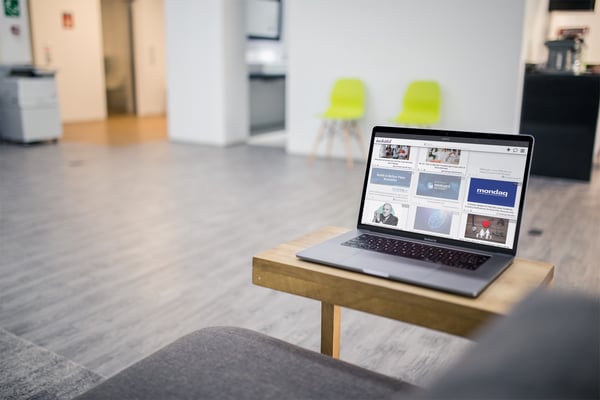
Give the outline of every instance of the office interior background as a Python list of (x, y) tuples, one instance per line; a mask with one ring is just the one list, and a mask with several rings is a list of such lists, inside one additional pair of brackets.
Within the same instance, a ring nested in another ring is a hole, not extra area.
[[(0, 14), (0, 65), (31, 64), (54, 73), (62, 134), (57, 143), (20, 144), (0, 142), (0, 328), (3, 340), (39, 357), (47, 351), (61, 370), (37, 375), (33, 386), (62, 387), (75, 375), (81, 384), (71, 395), (83, 391), (186, 333), (205, 326), (232, 325), (254, 329), (310, 349), (318, 350), (320, 304), (251, 285), (252, 255), (326, 225), (351, 227), (355, 224), (365, 162), (354, 147), (355, 167), (346, 168), (343, 135), (335, 136), (331, 160), (320, 147), (316, 163), (306, 164), (321, 121), (315, 116), (326, 109), (332, 84), (340, 77), (359, 77), (366, 85), (366, 113), (359, 123), (366, 142), (373, 125), (387, 125), (399, 111), (406, 86), (415, 79), (438, 80), (443, 90), (442, 118), (437, 128), (519, 134), (526, 65), (543, 65), (548, 57), (545, 41), (555, 39), (560, 27), (587, 27), (584, 57), (588, 65), (600, 65), (600, 11), (548, 11), (548, 0), (463, 0), (441, 1), (375, 0), (281, 0), (280, 34), (276, 40), (247, 38), (246, 22), (255, 2), (239, 0), (52, 0), (19, 0), (19, 16)], [(518, 255), (556, 265), (556, 287), (597, 295), (600, 288), (597, 239), (600, 235), (600, 191), (597, 130), (594, 153), (590, 181), (533, 175), (530, 183)], [(344, 309), (342, 359), (417, 384), (426, 384), (472, 344), (468, 340)], [(19, 370), (25, 376), (36, 368), (20, 359)], [(581, 155), (569, 152), (555, 162), (567, 164)]]

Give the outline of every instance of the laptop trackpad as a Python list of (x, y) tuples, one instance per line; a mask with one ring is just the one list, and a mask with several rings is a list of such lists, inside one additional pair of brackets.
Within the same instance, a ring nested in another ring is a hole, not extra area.
[(384, 277), (394, 277), (409, 280), (415, 279), (420, 280), (432, 274), (437, 269), (435, 265), (408, 259), (396, 256), (367, 251), (360, 251), (352, 256), (346, 261), (353, 264), (359, 269), (368, 274)]

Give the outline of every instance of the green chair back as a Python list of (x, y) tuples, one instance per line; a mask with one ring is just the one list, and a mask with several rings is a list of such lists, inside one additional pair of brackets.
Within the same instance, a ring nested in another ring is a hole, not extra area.
[(336, 81), (330, 95), (330, 103), (329, 108), (320, 116), (324, 118), (343, 120), (354, 120), (359, 119), (364, 115), (365, 92), (364, 84), (360, 79), (352, 78), (343, 78)]
[(441, 99), (441, 92), (439, 84), (434, 81), (412, 81), (408, 87), (403, 99), (403, 108), (401, 112), (393, 121), (400, 124), (424, 126), (432, 125), (440, 121)]

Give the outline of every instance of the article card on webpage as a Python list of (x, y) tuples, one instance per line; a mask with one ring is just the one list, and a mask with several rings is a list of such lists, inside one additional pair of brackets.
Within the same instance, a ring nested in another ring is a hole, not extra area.
[(518, 184), (515, 182), (493, 180), (476, 178), (471, 178), (467, 200), (470, 202), (507, 207), (514, 207), (516, 198)]

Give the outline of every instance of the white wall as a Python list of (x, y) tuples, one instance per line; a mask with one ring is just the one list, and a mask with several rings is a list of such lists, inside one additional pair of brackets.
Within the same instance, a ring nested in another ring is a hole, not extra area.
[(244, 3), (240, 0), (165, 0), (165, 23), (167, 58), (167, 101), (169, 137), (173, 140), (218, 145), (225, 145), (245, 140), (248, 135), (248, 83), (245, 60)]
[(164, 7), (163, 0), (145, 0), (132, 2), (133, 26), (133, 37), (134, 47), (137, 111), (138, 115), (164, 114), (166, 110), (166, 83), (165, 50)]
[(550, 39), (557, 39), (557, 32), (560, 28), (571, 27), (584, 27), (586, 26), (590, 28), (586, 38), (586, 45), (584, 49), (584, 62), (587, 64), (600, 64), (600, 4), (597, 0), (596, 6), (594, 11), (554, 11), (550, 13), (550, 25), (548, 35)]
[[(101, 17), (99, 0), (30, 0), (30, 6), (34, 64), (38, 66), (56, 70), (58, 94), (63, 122), (104, 119), (106, 115), (106, 107), (101, 28)], [(74, 25), (73, 29), (65, 29), (62, 24), (62, 12), (69, 12), (73, 14)]]
[[(287, 125), (289, 137), (287, 148), (290, 153), (306, 154), (310, 151), (320, 122), (314, 115), (325, 110), (334, 80), (339, 77), (361, 77), (367, 86), (367, 111), (361, 126), (366, 137), (375, 124), (389, 124), (389, 120), (399, 112), (403, 94), (409, 82), (415, 79), (435, 79), (441, 83), (443, 94), (443, 108), (440, 128), (491, 131), (518, 132), (523, 63), (521, 58), (524, 12), (524, 0), (459, 0), (447, 1), (425, 0), (303, 0), (286, 3), (289, 48), (288, 71)], [(337, 138), (337, 155), (344, 155), (343, 139)]]
[[(27, 0), (19, 0), (20, 14), (18, 17), (7, 17), (4, 12), (4, 8), (0, 6), (0, 64), (30, 64), (32, 60), (30, 41), (30, 34), (28, 14)], [(13, 34), (10, 27), (15, 26), (20, 30), (18, 34)]]

